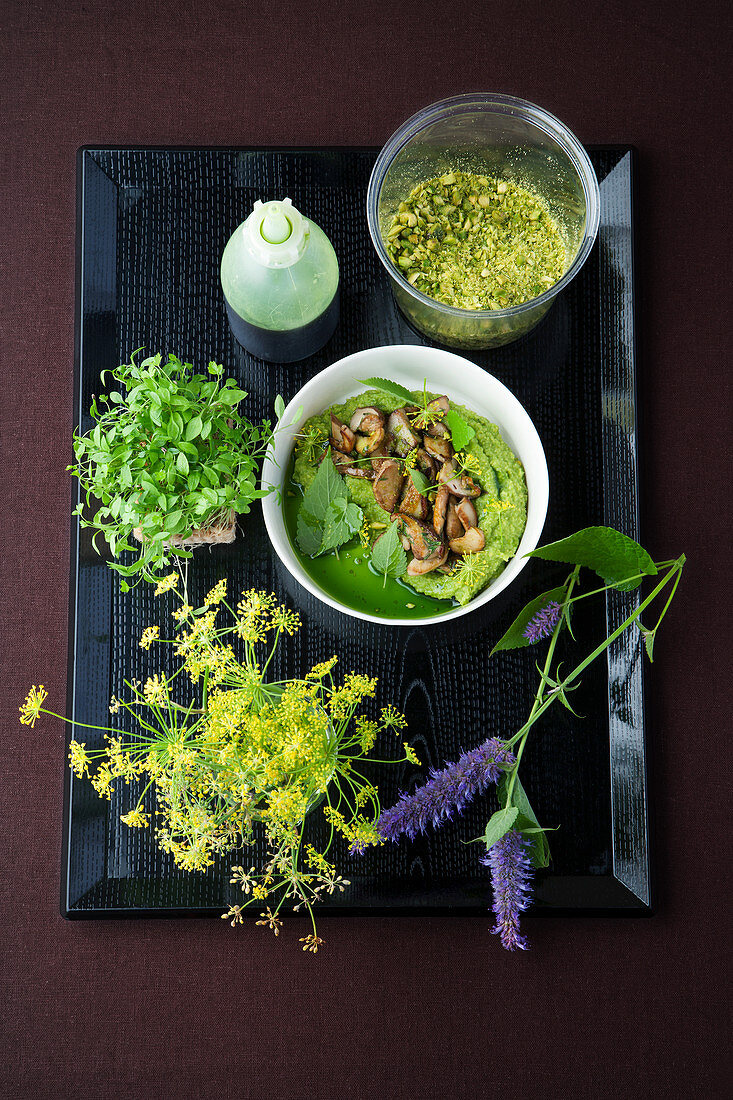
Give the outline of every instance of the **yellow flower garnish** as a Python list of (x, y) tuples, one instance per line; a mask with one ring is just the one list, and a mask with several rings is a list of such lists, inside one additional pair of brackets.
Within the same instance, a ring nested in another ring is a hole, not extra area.
[(48, 694), (43, 685), (35, 686), (34, 684), (31, 688), (24, 702), (19, 708), (21, 724), (28, 725), (34, 728), (35, 722), (39, 715), (44, 701)]
[(326, 661), (315, 665), (306, 676), (306, 680), (321, 680), (328, 674), (338, 661), (338, 657), (334, 656)]
[(218, 605), (226, 595), (227, 583), (226, 578), (222, 578), (209, 592), (205, 597), (204, 604), (206, 607)]
[(281, 630), (289, 635), (296, 633), (300, 627), (301, 623), (300, 615), (295, 611), (284, 606), (278, 606), (273, 610), (271, 618), (272, 628)]
[(86, 743), (80, 743), (72, 739), (69, 746), (69, 757), (71, 769), (78, 778), (82, 778), (84, 774), (89, 775), (88, 769), (90, 761), (86, 753), (85, 748)]
[(390, 729), (396, 734), (408, 725), (406, 717), (392, 705), (381, 709), (381, 720), (385, 729)]
[(111, 783), (113, 777), (110, 769), (108, 765), (102, 764), (95, 775), (91, 780), (92, 785), (100, 797), (111, 801), (111, 794), (114, 790)]
[(157, 674), (146, 680), (143, 689), (143, 694), (146, 701), (149, 705), (164, 704), (168, 698), (168, 693), (167, 684), (165, 678), (161, 680), (159, 675)]
[(155, 625), (146, 628), (141, 637), (139, 644), (141, 648), (148, 650), (153, 642), (159, 638), (159, 626)]
[(178, 574), (174, 572), (161, 579), (155, 589), (154, 595), (158, 596), (176, 587), (179, 579)]
[(421, 766), (421, 762), (413, 748), (407, 742), (403, 742), (403, 745), (405, 752), (407, 760), (413, 763), (418, 766)]
[(149, 814), (143, 812), (136, 808), (124, 815), (120, 815), (120, 820), (130, 827), (145, 828), (149, 827)]

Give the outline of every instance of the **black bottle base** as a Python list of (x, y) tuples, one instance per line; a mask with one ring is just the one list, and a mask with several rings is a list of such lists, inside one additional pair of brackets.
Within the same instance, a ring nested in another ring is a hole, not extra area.
[(258, 358), (273, 363), (287, 363), (300, 361), (320, 350), (330, 338), (335, 330), (339, 315), (339, 294), (338, 289), (329, 306), (313, 321), (299, 328), (283, 331), (273, 331), (253, 325), (236, 313), (225, 298), (228, 319), (232, 333), (241, 346)]

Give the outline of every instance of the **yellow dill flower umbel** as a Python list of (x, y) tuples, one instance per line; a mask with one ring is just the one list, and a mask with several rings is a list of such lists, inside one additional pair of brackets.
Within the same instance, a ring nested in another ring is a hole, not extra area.
[(163, 704), (167, 701), (168, 695), (167, 683), (164, 677), (162, 681), (160, 675), (157, 674), (147, 679), (143, 687), (143, 694), (146, 701), (149, 705)]
[(42, 704), (48, 694), (43, 684), (38, 686), (33, 685), (30, 690), (24, 702), (19, 708), (21, 724), (28, 725), (34, 728), (35, 722), (39, 715), (41, 710)]
[(314, 666), (306, 676), (306, 680), (322, 680), (331, 671), (338, 661), (338, 657), (334, 656), (329, 659)]
[(161, 579), (155, 589), (154, 595), (160, 595), (176, 587), (178, 580), (178, 574), (174, 572)]
[(206, 596), (204, 602), (204, 606), (208, 607), (218, 605), (226, 595), (227, 586), (227, 582), (226, 578), (222, 578), (209, 592)]
[(148, 650), (151, 646), (152, 642), (159, 639), (159, 626), (155, 625), (146, 628), (141, 637), (139, 644), (141, 648)]
[(86, 743), (80, 743), (72, 739), (69, 746), (69, 754), (70, 766), (73, 772), (78, 778), (82, 778), (85, 774), (89, 777), (89, 771), (88, 769), (90, 761), (85, 750)]
[(409, 744), (408, 742), (403, 742), (403, 745), (405, 752), (407, 760), (413, 763), (418, 766), (421, 766), (421, 762), (413, 748)]
[(286, 633), (291, 636), (299, 630), (301, 623), (300, 615), (295, 611), (283, 605), (280, 605), (273, 609), (271, 617), (272, 628)]
[(131, 828), (145, 828), (149, 827), (149, 814), (141, 811), (138, 807), (124, 815), (120, 815), (120, 820)]

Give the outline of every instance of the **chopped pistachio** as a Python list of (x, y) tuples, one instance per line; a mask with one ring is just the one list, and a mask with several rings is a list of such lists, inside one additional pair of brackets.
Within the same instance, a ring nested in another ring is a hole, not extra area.
[(387, 246), (395, 264), (404, 270), (411, 285), (418, 283), (423, 292), (454, 307), (477, 310), (504, 308), (526, 302), (559, 280), (567, 266), (565, 241), (558, 225), (552, 218), (541, 196), (532, 192), (511, 179), (499, 179), (452, 170), (442, 176), (420, 183), (400, 205), (387, 234)]

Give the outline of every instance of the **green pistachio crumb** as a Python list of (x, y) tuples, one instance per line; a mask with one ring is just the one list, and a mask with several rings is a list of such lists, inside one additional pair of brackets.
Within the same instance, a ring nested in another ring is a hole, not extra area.
[(407, 280), (430, 296), (449, 305), (472, 310), (501, 309), (524, 303), (559, 281), (567, 266), (567, 251), (562, 231), (550, 214), (542, 198), (511, 179), (499, 179), (454, 170), (419, 184), (401, 204), (386, 234), (386, 244), (395, 264), (404, 271), (413, 268)]

